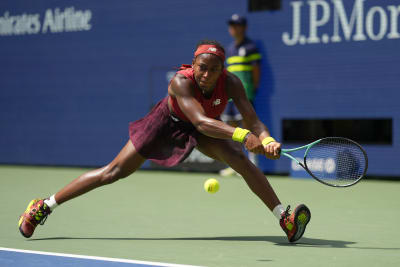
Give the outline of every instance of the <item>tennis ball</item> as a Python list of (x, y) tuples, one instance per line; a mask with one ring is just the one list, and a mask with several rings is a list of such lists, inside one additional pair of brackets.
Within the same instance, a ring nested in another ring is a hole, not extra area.
[(206, 180), (204, 184), (204, 188), (206, 192), (211, 193), (216, 193), (219, 189), (219, 183), (216, 179), (212, 178), (211, 178), (207, 180)]

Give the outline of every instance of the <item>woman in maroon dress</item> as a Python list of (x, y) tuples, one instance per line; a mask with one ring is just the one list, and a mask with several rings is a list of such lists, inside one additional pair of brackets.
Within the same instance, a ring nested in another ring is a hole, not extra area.
[[(215, 41), (201, 41), (196, 48), (192, 65), (183, 65), (171, 81), (168, 87), (168, 96), (162, 100), (143, 118), (130, 124), (129, 128), (130, 138), (115, 159), (105, 167), (88, 172), (77, 178), (49, 198), (32, 200), (19, 221), (19, 229), (23, 236), (30, 237), (38, 224), (42, 224), (56, 206), (103, 185), (110, 184), (133, 173), (148, 159), (165, 166), (173, 166), (181, 162), (190, 154), (194, 147), (206, 155), (227, 164), (242, 176), (252, 191), (259, 197), (278, 219), (290, 242), (296, 241), (303, 235), (305, 228), (311, 217), (309, 209), (303, 204), (296, 207), (293, 212), (289, 214), (289, 207), (285, 210), (263, 173), (247, 159), (242, 149), (242, 143), (247, 150), (257, 154), (261, 154), (271, 159), (279, 159), (281, 144), (272, 138), (267, 128), (258, 118), (251, 104), (247, 98), (241, 81), (233, 74), (226, 71), (224, 67), (225, 56), (223, 47)], [(219, 116), (223, 111), (229, 98), (233, 100), (243, 117), (244, 124), (248, 129), (235, 128), (218, 120)]]

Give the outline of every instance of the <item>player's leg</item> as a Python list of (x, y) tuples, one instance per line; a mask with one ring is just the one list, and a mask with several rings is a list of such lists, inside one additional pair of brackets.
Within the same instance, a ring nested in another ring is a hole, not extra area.
[(120, 179), (128, 176), (138, 169), (142, 165), (145, 160), (136, 150), (130, 139), (114, 160), (105, 167), (88, 172), (78, 177), (54, 195), (48, 199), (35, 199), (30, 202), (25, 212), (21, 216), (19, 220), (19, 229), (22, 235), (26, 237), (30, 237), (38, 224), (43, 224), (47, 217), (57, 205), (83, 194), (98, 187), (115, 182)]
[[(238, 110), (233, 101), (229, 101), (224, 111), (221, 115), (221, 120), (233, 127), (241, 127), (242, 123), (242, 119), (243, 119), (241, 114)], [(223, 169), (218, 173), (222, 176), (240, 175), (234, 170), (234, 169), (228, 166), (227, 168)]]
[(289, 213), (290, 206), (285, 210), (281, 204), (277, 196), (265, 176), (245, 155), (240, 144), (229, 140), (223, 140), (211, 138), (203, 135), (200, 135), (198, 139), (198, 150), (215, 159), (226, 163), (230, 166), (242, 176), (250, 188), (266, 205), (273, 213), (280, 223), (281, 227), (287, 235), (289, 241), (292, 242), (296, 241), (303, 236), (306, 226), (310, 220), (311, 216), (310, 210), (303, 204), (297, 206), (293, 212)]
[(243, 151), (242, 147), (239, 143), (229, 140), (224, 140), (208, 137), (204, 135), (200, 135), (198, 139), (198, 149), (203, 153), (215, 159), (223, 162), (227, 164), (231, 167), (243, 177), (250, 188), (267, 206), (272, 212), (280, 203), (280, 202), (273, 189), (264, 175), (255, 165), (250, 162)]
[(57, 204), (61, 204), (69, 200), (85, 193), (96, 188), (104, 185), (113, 183), (120, 179), (128, 176), (138, 169), (143, 164), (146, 159), (141, 156), (136, 150), (131, 141), (129, 140), (113, 161), (104, 167), (87, 172), (74, 180), (55, 194), (55, 200)]
[[(228, 167), (221, 170), (220, 170), (219, 174), (222, 176), (228, 176), (237, 175), (241, 175), (238, 173), (232, 168), (228, 166)], [(233, 127), (240, 127), (242, 123), (242, 120), (233, 120), (234, 116), (232, 116), (230, 120), (225, 121), (227, 124)], [(239, 115), (241, 116), (240, 112)], [(253, 160), (252, 162), (254, 163)]]
[[(249, 160), (256, 166), (258, 167), (258, 159), (256, 154), (251, 152), (247, 152)], [(249, 129), (252, 127), (250, 125), (246, 125), (245, 121), (242, 121), (243, 125), (244, 128)], [(254, 106), (253, 102), (251, 102), (253, 106), (254, 108)]]

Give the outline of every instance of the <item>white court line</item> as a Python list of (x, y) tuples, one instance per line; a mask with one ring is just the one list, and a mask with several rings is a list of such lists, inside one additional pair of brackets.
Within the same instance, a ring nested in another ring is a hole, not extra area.
[(95, 256), (79, 255), (72, 254), (56, 253), (39, 251), (25, 250), (9, 248), (0, 247), (0, 250), (13, 252), (28, 253), (41, 255), (56, 256), (74, 258), (85, 259), (96, 260), (113, 262), (130, 263), (138, 264), (151, 265), (156, 265), (164, 267), (199, 267), (201, 266), (187, 265), (175, 264), (165, 263), (155, 262), (143, 261), (124, 259), (117, 258), (99, 257)]

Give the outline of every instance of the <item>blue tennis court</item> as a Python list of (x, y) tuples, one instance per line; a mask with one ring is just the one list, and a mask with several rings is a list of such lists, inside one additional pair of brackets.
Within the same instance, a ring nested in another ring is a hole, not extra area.
[(0, 266), (4, 266), (23, 267), (27, 266), (34, 267), (38, 266), (43, 267), (51, 266), (66, 267), (74, 266), (97, 267), (170, 267), (184, 267), (190, 265), (184, 265), (139, 261), (123, 259), (77, 255), (58, 253), (54, 253), (6, 248), (0, 248)]

